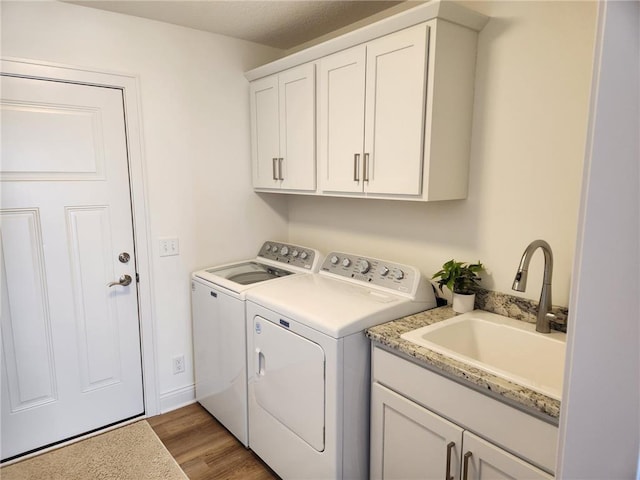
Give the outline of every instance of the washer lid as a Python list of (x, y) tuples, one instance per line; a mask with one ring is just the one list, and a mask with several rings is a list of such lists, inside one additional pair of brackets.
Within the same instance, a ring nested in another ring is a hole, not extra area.
[(221, 285), (234, 291), (242, 290), (242, 286), (246, 286), (289, 275), (295, 272), (264, 264), (253, 261), (249, 261), (240, 263), (211, 268), (196, 272), (195, 276), (217, 284)]

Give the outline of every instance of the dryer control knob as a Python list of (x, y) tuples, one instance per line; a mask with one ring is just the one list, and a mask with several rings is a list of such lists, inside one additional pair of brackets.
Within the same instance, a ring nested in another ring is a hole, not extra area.
[(342, 262), (342, 266), (345, 267), (349, 267), (351, 264), (351, 260), (349, 258), (345, 258)]
[(304, 260), (308, 257), (308, 253), (304, 251), (300, 254), (300, 258), (303, 260)]
[(371, 266), (369, 262), (367, 260), (363, 260), (360, 262), (359, 269), (359, 273), (364, 274), (365, 274), (369, 271)]
[(388, 275), (389, 271), (389, 268), (385, 266), (382, 266), (379, 271), (379, 274), (384, 277), (384, 276)]
[(281, 254), (283, 255), (287, 255), (289, 252), (289, 248), (287, 246), (283, 246), (280, 251)]
[(267, 244), (265, 244), (265, 251), (268, 252), (270, 251), (271, 247), (271, 245)]
[(298, 250), (294, 249), (292, 252), (292, 257), (297, 258), (299, 254)]
[(274, 244), (271, 248), (271, 250), (274, 254), (275, 253), (278, 251), (278, 247), (275, 245)]
[(394, 274), (394, 278), (398, 280), (402, 280), (403, 279), (405, 275), (403, 271), (400, 269), (398, 269)]
[(339, 258), (335, 255), (331, 257), (330, 261), (333, 265), (337, 265), (339, 261)]

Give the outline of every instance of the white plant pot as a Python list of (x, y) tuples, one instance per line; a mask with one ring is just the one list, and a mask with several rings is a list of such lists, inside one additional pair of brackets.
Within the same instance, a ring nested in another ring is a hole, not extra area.
[(453, 293), (453, 298), (452, 307), (455, 312), (460, 313), (465, 313), (474, 310), (475, 298), (475, 294), (465, 294)]

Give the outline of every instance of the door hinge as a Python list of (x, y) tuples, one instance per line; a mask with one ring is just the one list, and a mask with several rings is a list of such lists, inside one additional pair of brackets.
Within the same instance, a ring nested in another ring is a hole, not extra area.
[(139, 273), (136, 272), (136, 283), (139, 283), (140, 281)]

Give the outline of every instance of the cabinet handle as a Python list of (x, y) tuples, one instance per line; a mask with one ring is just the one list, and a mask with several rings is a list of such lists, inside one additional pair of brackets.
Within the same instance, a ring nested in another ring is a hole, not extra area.
[(278, 180), (278, 178), (276, 170), (277, 166), (276, 167), (277, 162), (277, 158), (273, 156), (272, 161), (272, 174), (273, 180)]
[(364, 156), (364, 178), (363, 180), (367, 182), (369, 181), (369, 153), (365, 153)]
[(471, 458), (472, 454), (469, 450), (468, 452), (464, 454), (463, 461), (463, 473), (462, 480), (468, 480), (469, 460)]
[(358, 153), (354, 154), (354, 162), (353, 179), (354, 181), (359, 182), (360, 180), (359, 175), (359, 171), (360, 155), (361, 154)]
[(278, 162), (279, 180), (284, 180), (282, 172), (282, 165), (283, 159), (281, 156), (279, 159), (278, 157)]
[(452, 451), (455, 446), (455, 442), (450, 442), (447, 446), (446, 467), (446, 469), (445, 480), (454, 480), (454, 478), (451, 474), (451, 463)]

